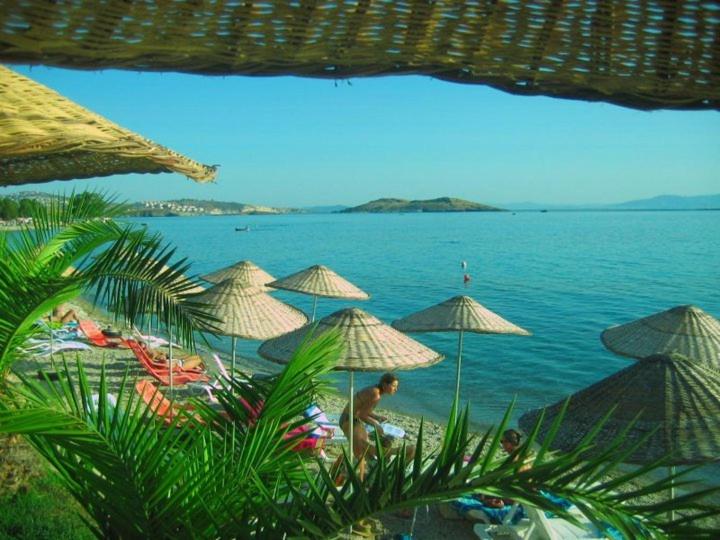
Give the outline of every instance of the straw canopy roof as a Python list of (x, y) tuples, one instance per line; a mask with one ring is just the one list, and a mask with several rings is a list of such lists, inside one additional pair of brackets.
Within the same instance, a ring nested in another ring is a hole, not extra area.
[(201, 276), (202, 280), (217, 284), (227, 279), (235, 279), (250, 286), (260, 287), (265, 292), (272, 290), (264, 286), (276, 279), (270, 274), (250, 261), (241, 261), (232, 265), (208, 274)]
[(354, 371), (405, 370), (430, 366), (442, 360), (443, 356), (385, 324), (375, 317), (357, 308), (350, 308), (337, 311), (319, 321), (315, 330), (315, 325), (309, 325), (286, 335), (267, 341), (261, 345), (258, 351), (263, 358), (280, 363), (287, 363), (306, 336), (314, 330), (317, 335), (335, 329), (339, 330), (345, 347), (336, 369)]
[[(573, 395), (553, 447), (568, 452), (597, 424), (610, 409), (616, 407), (595, 441), (600, 449), (622, 431), (638, 415), (642, 415), (625, 439), (628, 445), (636, 442), (649, 433), (657, 429), (645, 444), (629, 457), (628, 463), (648, 463), (671, 453), (672, 464), (687, 464), (717, 459), (720, 455), (720, 373), (706, 368), (680, 355), (654, 355), (618, 372)], [(540, 431), (541, 440), (547, 435), (552, 423), (564, 404), (563, 399), (548, 408)], [(532, 430), (542, 409), (537, 409), (524, 414), (520, 420), (521, 427), (527, 431)]]
[(340, 276), (328, 267), (321, 265), (316, 265), (268, 284), (270, 287), (292, 291), (311, 295), (335, 298), (344, 298), (360, 300), (365, 300), (369, 298), (368, 294)]
[(720, 71), (719, 36), (720, 18), (713, 3), (702, 0), (629, 0), (622, 2), (579, 0), (573, 2), (480, 0), (473, 2), (442, 0), (335, 2), (251, 2), (163, 3), (162, 8), (146, 2), (113, 3), (112, 9), (99, 9), (95, 3), (29, 0), (3, 2), (4, 24), (0, 25), (0, 61), (80, 68), (114, 68), (154, 71), (176, 71), (220, 75), (294, 75), (334, 79), (395, 74), (422, 74), (457, 83), (483, 84), (516, 94), (538, 95), (607, 102), (637, 108), (718, 109), (720, 102)]
[(116, 174), (177, 172), (202, 183), (215, 178), (216, 168), (200, 164), (127, 130), (80, 106), (48, 88), (0, 65), (0, 186), (105, 176)]
[(714, 369), (720, 369), (720, 321), (697, 307), (690, 305), (683, 305), (625, 324), (608, 328), (601, 335), (602, 343), (614, 353), (633, 358), (643, 358), (652, 354), (677, 352)]
[(470, 297), (461, 295), (393, 322), (392, 327), (404, 332), (429, 332), (462, 331), (481, 333), (531, 335), (528, 331), (504, 319), (486, 308)]
[(247, 286), (243, 283), (236, 280), (226, 280), (221, 283), (210, 288), (195, 297), (194, 301), (207, 304), (207, 311), (222, 322), (215, 324), (222, 334), (247, 339), (268, 339), (291, 331), (302, 326), (308, 322), (307, 317), (301, 311), (278, 300), (263, 292), (260, 288)]

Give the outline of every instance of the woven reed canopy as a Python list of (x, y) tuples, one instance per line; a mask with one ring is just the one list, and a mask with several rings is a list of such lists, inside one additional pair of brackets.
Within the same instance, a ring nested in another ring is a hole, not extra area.
[(241, 261), (232, 265), (200, 277), (202, 280), (217, 284), (227, 279), (236, 279), (248, 285), (258, 287), (264, 292), (272, 291), (266, 285), (276, 279), (261, 268), (250, 261)]
[(180, 71), (205, 74), (284, 75), (337, 78), (401, 74), (423, 74), (453, 82), (483, 84), (512, 93), (604, 101), (636, 108), (718, 109), (720, 102), (720, 20), (716, 3), (703, 0), (629, 0), (621, 2), (578, 0), (573, 2), (505, 0), (392, 2), (375, 0), (344, 2), (228, 2), (171, 3), (119, 2), (104, 10), (92, 2), (3, 1), (3, 23), (0, 27), (0, 62), (31, 63), (76, 68), (114, 68), (155, 71)]
[(431, 332), (462, 331), (479, 333), (531, 335), (528, 331), (504, 319), (486, 308), (469, 296), (456, 296), (436, 305), (393, 322), (392, 327), (404, 332)]
[(302, 326), (307, 323), (307, 318), (301, 311), (278, 300), (265, 293), (258, 287), (248, 287), (241, 281), (229, 279), (208, 289), (203, 293), (196, 296), (193, 301), (208, 304), (208, 311), (222, 322), (216, 324), (222, 334), (247, 339), (266, 339), (284, 334)]
[(71, 101), (50, 89), (0, 65), (0, 186), (106, 176), (115, 174), (176, 172), (200, 182), (214, 180), (216, 168), (202, 165), (119, 126)]
[(608, 328), (601, 335), (602, 343), (614, 353), (633, 358), (642, 358), (652, 354), (677, 352), (714, 369), (720, 369), (720, 321), (696, 306), (683, 305), (625, 324)]
[[(638, 442), (642, 437), (657, 429), (647, 442), (628, 458), (625, 462), (638, 464), (649, 463), (671, 453), (670, 463), (679, 465), (714, 460), (720, 458), (720, 374), (680, 355), (654, 355), (638, 362), (608, 377), (573, 395), (552, 448), (568, 452), (615, 406), (613, 413), (596, 438), (599, 451), (612, 440), (638, 415), (642, 415), (624, 439), (628, 445)], [(541, 440), (547, 435), (552, 423), (564, 404), (564, 399), (547, 408), (539, 435)], [(542, 409), (537, 409), (524, 414), (520, 420), (521, 427), (527, 431), (532, 430)]]
[[(340, 331), (342, 341), (345, 345), (344, 350), (336, 366), (338, 370), (361, 371), (403, 370), (430, 366), (442, 360), (443, 356), (388, 326), (375, 317), (357, 308), (350, 308), (338, 311), (324, 318), (317, 323), (316, 335), (336, 328)], [(309, 332), (313, 331), (316, 325), (309, 325), (282, 336), (269, 340), (262, 344), (258, 351), (263, 358), (280, 363), (287, 363)]]
[(317, 296), (363, 300), (369, 299), (369, 295), (340, 276), (328, 267), (321, 265), (316, 265), (268, 284), (272, 287)]
[(461, 374), (463, 342), (463, 333), (467, 331), (476, 333), (489, 334), (513, 334), (527, 336), (532, 335), (528, 331), (504, 319), (486, 308), (469, 296), (460, 295), (449, 299), (439, 304), (430, 307), (393, 322), (393, 327), (404, 332), (435, 332), (458, 331), (458, 350), (456, 364), (456, 375), (454, 401), (455, 406), (459, 405), (460, 396)]

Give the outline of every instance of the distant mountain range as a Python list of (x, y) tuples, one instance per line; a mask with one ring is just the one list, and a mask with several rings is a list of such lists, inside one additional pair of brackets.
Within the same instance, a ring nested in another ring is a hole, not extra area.
[[(313, 206), (301, 208), (283, 208), (234, 202), (194, 199), (181, 199), (161, 201), (143, 201), (130, 204), (130, 215), (144, 216), (203, 215), (250, 215), (273, 214), (322, 213), (393, 212), (450, 212), (518, 210), (580, 211), (585, 210), (611, 211), (652, 210), (720, 210), (720, 194), (692, 196), (662, 195), (650, 198), (634, 200), (615, 204), (585, 204), (567, 205), (527, 202), (502, 204), (494, 206), (477, 203), (456, 198), (445, 197), (427, 200), (412, 200), (389, 198), (378, 199), (355, 207), (336, 205)], [(18, 200), (26, 198), (46, 203), (58, 195), (37, 191), (24, 191), (7, 195), (7, 197)]]
[(547, 204), (528, 202), (503, 204), (504, 207), (513, 210), (713, 210), (720, 209), (720, 194), (715, 195), (689, 196), (665, 195), (613, 204), (585, 204), (569, 205)]
[(410, 200), (390, 198), (377, 199), (361, 205), (341, 210), (340, 213), (395, 213), (418, 212), (473, 212), (496, 211), (503, 211), (502, 209), (457, 198), (443, 197), (429, 200)]

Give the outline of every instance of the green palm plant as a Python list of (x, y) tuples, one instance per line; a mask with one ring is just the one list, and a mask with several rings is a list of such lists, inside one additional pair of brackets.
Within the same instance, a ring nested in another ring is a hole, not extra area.
[[(499, 436), (510, 417), (511, 407), (498, 430), (491, 430), (476, 438), (469, 433), (467, 409), (449, 419), (441, 450), (426, 455), (422, 450), (422, 427), (418, 438), (418, 451), (412, 462), (406, 462), (403, 453), (389, 459), (383, 453), (362, 483), (346, 458), (349, 480), (340, 488), (322, 463), (292, 453), (286, 434), (303, 421), (297, 419), (305, 406), (323, 389), (321, 378), (337, 361), (340, 345), (335, 335), (325, 335), (303, 344), (283, 372), (271, 380), (250, 384), (239, 380), (216, 391), (221, 405), (220, 411), (197, 401), (195, 415), (166, 428), (137, 400), (127, 375), (118, 392), (118, 407), (108, 405), (106, 377), (102, 375), (96, 405), (79, 360), (74, 370), (64, 365), (59, 382), (23, 380), (23, 384), (12, 387), (0, 409), (0, 432), (23, 434), (44, 458), (50, 462), (74, 497), (86, 508), (92, 519), (88, 524), (98, 537), (119, 538), (272, 538), (330, 538), (361, 519), (385, 512), (454, 498), (462, 494), (481, 492), (515, 499), (574, 519), (540, 493), (547, 490), (573, 502), (601, 528), (612, 526), (629, 538), (714, 538), (719, 531), (701, 525), (701, 519), (718, 515), (718, 508), (704, 504), (701, 499), (716, 490), (693, 491), (673, 501), (675, 509), (685, 517), (665, 522), (666, 503), (644, 502), (640, 498), (667, 490), (668, 479), (633, 488), (628, 485), (654, 467), (619, 474), (615, 468), (629, 449), (623, 447), (621, 437), (603, 453), (588, 458), (598, 427), (571, 454), (557, 455), (548, 451), (552, 435), (535, 455), (533, 468), (520, 470), (535, 441), (535, 430), (513, 456), (500, 456)], [(251, 415), (238, 398), (245, 400), (255, 412)], [(682, 485), (681, 474), (673, 480)]]
[(201, 305), (192, 301), (191, 290), (195, 284), (183, 275), (189, 264), (183, 259), (165, 266), (175, 255), (174, 249), (163, 243), (160, 235), (148, 233), (146, 229), (116, 221), (126, 208), (107, 196), (94, 193), (83, 193), (57, 199), (47, 205), (37, 205), (33, 214), (33, 225), (14, 233), (0, 232), (0, 383), (4, 380), (9, 368), (21, 356), (23, 344), (36, 332), (35, 321), (60, 304), (87, 292), (94, 294), (94, 299), (115, 307), (116, 315), (131, 323), (147, 315), (156, 316), (167, 325), (171, 323), (184, 343), (193, 345), (193, 328), (212, 329), (213, 319), (204, 313)]

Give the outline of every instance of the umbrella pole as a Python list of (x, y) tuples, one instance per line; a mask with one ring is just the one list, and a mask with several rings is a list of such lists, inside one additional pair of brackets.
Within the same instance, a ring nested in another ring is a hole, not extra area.
[(354, 465), (354, 454), (353, 450), (354, 442), (354, 373), (351, 369), (349, 372), (349, 427), (350, 431), (349, 436), (349, 447), (350, 463)]
[(236, 354), (236, 337), (232, 335), (231, 340), (232, 345), (231, 368), (231, 382), (234, 383), (235, 377)]
[(317, 295), (313, 295), (313, 306), (311, 322), (314, 322), (315, 320), (316, 315), (317, 299)]
[[(670, 484), (670, 489), (669, 494), (671, 504), (675, 498), (675, 493), (674, 480), (671, 479)], [(674, 512), (672, 509), (668, 511), (668, 520), (673, 522), (674, 518)], [(676, 471), (675, 466), (669, 466), (668, 471), (669, 475), (673, 476)]]
[[(349, 457), (351, 466), (354, 466), (354, 454), (353, 450), (354, 442), (354, 373), (351, 369), (349, 372), (349, 431), (350, 429), (349, 438)], [(349, 538), (353, 537), (353, 527), (351, 523), (349, 531)], [(314, 319), (314, 310), (313, 312), (313, 321)]]
[(173, 336), (171, 320), (171, 314), (169, 314), (168, 326), (169, 340), (169, 357), (168, 362), (169, 384), (169, 390), (170, 398), (172, 401), (173, 395), (173, 351), (172, 342)]
[(463, 332), (461, 329), (459, 332), (458, 344), (458, 348), (456, 368), (456, 381), (455, 396), (453, 408), (456, 413), (459, 407), (460, 389), (461, 361), (462, 363), (463, 336)]

